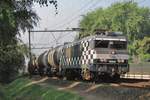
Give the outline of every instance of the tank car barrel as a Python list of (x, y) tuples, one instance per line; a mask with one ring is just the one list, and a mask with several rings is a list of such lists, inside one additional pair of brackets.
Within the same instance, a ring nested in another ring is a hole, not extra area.
[(54, 49), (49, 51), (48, 54), (48, 62), (52, 67), (57, 68), (59, 67), (60, 60), (59, 62), (60, 56), (60, 51), (59, 47), (58, 47)]
[(36, 57), (33, 57), (28, 63), (28, 72), (31, 74), (36, 74), (36, 72), (35, 72), (38, 67), (37, 65), (37, 61)]
[(46, 51), (40, 55), (37, 59), (38, 67), (38, 71), (41, 76), (45, 74), (45, 70), (48, 66), (49, 68), (48, 59), (47, 61), (48, 52)]

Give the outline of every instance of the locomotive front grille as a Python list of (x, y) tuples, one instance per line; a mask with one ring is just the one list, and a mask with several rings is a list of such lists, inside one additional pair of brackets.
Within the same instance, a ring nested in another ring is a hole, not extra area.
[(97, 64), (127, 64), (128, 62), (128, 60), (122, 59), (94, 59), (94, 62), (92, 63)]
[(116, 63), (116, 64), (107, 63), (103, 63), (101, 64), (95, 64), (95, 71), (102, 72), (111, 73), (115, 72), (118, 73), (122, 74), (120, 73), (125, 73), (129, 71), (129, 67), (128, 64), (120, 64)]

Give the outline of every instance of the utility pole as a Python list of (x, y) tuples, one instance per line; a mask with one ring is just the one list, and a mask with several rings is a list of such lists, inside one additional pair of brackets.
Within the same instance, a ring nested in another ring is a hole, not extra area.
[(29, 34), (28, 33), (29, 37), (28, 36), (29, 40), (29, 53), (30, 61), (32, 59), (31, 54), (31, 33), (30, 28), (28, 32)]

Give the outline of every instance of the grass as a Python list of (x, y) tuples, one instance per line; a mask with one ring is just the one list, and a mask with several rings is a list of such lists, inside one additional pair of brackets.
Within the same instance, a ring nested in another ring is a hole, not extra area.
[(32, 81), (26, 78), (21, 78), (19, 79), (18, 79), (14, 81), (5, 87), (2, 87), (0, 90), (0, 100), (82, 100), (83, 98), (75, 94), (69, 92), (63, 91), (59, 91), (54, 88), (51, 86), (41, 86), (37, 84), (35, 84), (27, 85)]
[(3, 86), (1, 84), (0, 86), (0, 100), (8, 100), (8, 96), (5, 94), (7, 94)]

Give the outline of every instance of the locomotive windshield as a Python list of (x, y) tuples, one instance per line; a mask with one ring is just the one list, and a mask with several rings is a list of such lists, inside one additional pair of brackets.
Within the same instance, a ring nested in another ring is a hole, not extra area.
[(110, 48), (120, 50), (126, 49), (127, 48), (127, 44), (126, 41), (110, 41)]
[(109, 42), (110, 41), (107, 41), (95, 40), (95, 48), (108, 48)]
[(95, 48), (109, 48), (113, 49), (122, 50), (127, 48), (127, 42), (125, 41), (117, 41), (103, 40), (95, 40)]

